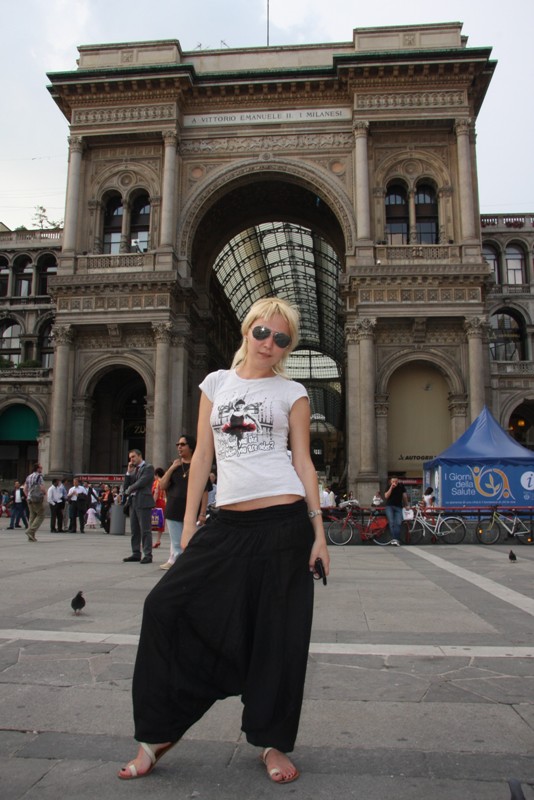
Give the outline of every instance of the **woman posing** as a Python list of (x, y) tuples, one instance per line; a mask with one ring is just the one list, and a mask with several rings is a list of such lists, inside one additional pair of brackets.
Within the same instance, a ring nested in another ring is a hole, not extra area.
[[(216, 701), (231, 695), (243, 696), (242, 728), (249, 743), (262, 748), (262, 758), (270, 778), (279, 784), (295, 780), (300, 774), (286, 754), (293, 750), (299, 723), (312, 619), (314, 564), (320, 557), (328, 574), (329, 560), (320, 509), (317, 478), (309, 450), (310, 405), (304, 387), (284, 376), (284, 362), (298, 341), (298, 313), (291, 305), (274, 297), (255, 302), (241, 326), (243, 339), (230, 370), (211, 373), (201, 385), (197, 446), (190, 465), (187, 501), (181, 542), (184, 553), (146, 599), (133, 683), (135, 737), (141, 743), (136, 757), (117, 774), (122, 779), (145, 777), (156, 763)], [(197, 513), (215, 453), (218, 462), (217, 519), (208, 525), (197, 529)], [(237, 431), (235, 408), (246, 407), (242, 430)]]

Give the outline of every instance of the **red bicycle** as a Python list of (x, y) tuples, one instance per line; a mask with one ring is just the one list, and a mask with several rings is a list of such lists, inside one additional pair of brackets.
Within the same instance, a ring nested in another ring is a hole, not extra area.
[(364, 521), (364, 512), (356, 501), (349, 500), (340, 504), (339, 509), (347, 509), (342, 517), (326, 516), (326, 535), (329, 542), (334, 545), (341, 546), (349, 544), (355, 536), (362, 543), (372, 542), (381, 546), (398, 545), (398, 542), (391, 537), (387, 519), (377, 511), (371, 513), (366, 523)]

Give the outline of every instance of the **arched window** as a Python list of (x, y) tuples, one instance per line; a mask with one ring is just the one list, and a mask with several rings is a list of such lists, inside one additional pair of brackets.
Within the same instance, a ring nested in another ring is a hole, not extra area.
[(105, 210), (104, 219), (103, 252), (109, 254), (118, 254), (120, 250), (123, 210), (122, 197), (115, 195), (108, 199)]
[(148, 194), (142, 194), (133, 200), (131, 216), (131, 234), (130, 236), (132, 252), (146, 252), (149, 248), (150, 214), (151, 209)]
[(48, 295), (48, 278), (53, 275), (57, 274), (57, 264), (55, 256), (51, 254), (47, 254), (39, 258), (38, 263), (37, 288), (36, 294), (40, 296), (44, 296)]
[(488, 245), (484, 245), (482, 250), (483, 254), (483, 258), (487, 261), (491, 268), (496, 282), (498, 285), (500, 282), (499, 255), (496, 249), (492, 246)]
[(406, 189), (400, 184), (394, 184), (388, 188), (385, 199), (386, 223), (386, 235), (387, 243), (393, 245), (402, 245), (408, 243), (409, 220), (409, 213)]
[(497, 361), (521, 361), (525, 359), (525, 336), (524, 327), (522, 321), (509, 312), (499, 311), (491, 316), (490, 321), (490, 352), (492, 360)]
[(505, 252), (506, 268), (505, 284), (510, 284), (517, 285), (526, 283), (525, 256), (523, 251), (518, 245), (508, 245)]
[(21, 361), (21, 342), (20, 344), (21, 327), (19, 324), (9, 321), (2, 328), (0, 339), (0, 360), (4, 365), (8, 362), (14, 365)]
[(54, 360), (54, 345), (52, 335), (52, 322), (43, 327), (40, 337), (39, 346), (40, 344), (40, 354), (41, 366), (44, 368), (52, 368)]
[(417, 242), (421, 244), (435, 244), (439, 242), (438, 210), (436, 193), (433, 187), (428, 184), (422, 184), (417, 187), (415, 195), (416, 223)]
[(9, 281), (9, 276), (10, 272), (7, 258), (0, 256), (0, 297), (6, 297), (8, 293)]
[(33, 265), (32, 267), (31, 259), (27, 256), (23, 256), (15, 262), (14, 269), (14, 296), (19, 297), (29, 297), (31, 293), (32, 287)]

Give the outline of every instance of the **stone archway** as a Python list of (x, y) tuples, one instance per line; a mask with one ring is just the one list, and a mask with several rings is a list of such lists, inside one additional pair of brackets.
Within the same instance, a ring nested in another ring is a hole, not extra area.
[(88, 456), (88, 470), (92, 473), (105, 474), (122, 473), (126, 468), (128, 449), (136, 448), (145, 454), (146, 434), (146, 385), (139, 373), (127, 366), (122, 366), (103, 373), (94, 386), (92, 396), (90, 450)]

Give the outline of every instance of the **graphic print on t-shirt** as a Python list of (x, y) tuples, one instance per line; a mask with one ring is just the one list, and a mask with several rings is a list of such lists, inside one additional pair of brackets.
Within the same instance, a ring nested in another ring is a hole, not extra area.
[(218, 457), (226, 458), (259, 451), (272, 450), (275, 446), (272, 436), (273, 418), (272, 400), (261, 400), (247, 401), (246, 396), (240, 395), (226, 403), (218, 405), (216, 411), (217, 419), (213, 427), (221, 447)]

